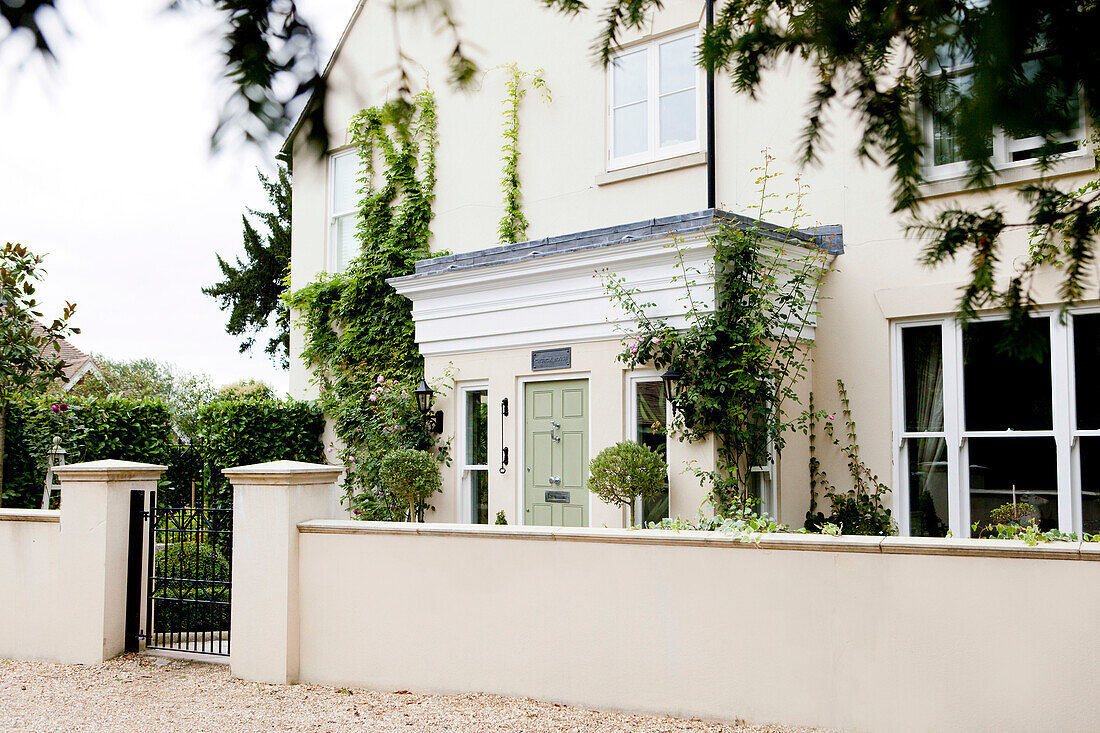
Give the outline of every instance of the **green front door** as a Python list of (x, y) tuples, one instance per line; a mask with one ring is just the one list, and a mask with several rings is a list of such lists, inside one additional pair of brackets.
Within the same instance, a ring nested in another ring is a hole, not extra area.
[(529, 525), (588, 527), (588, 382), (584, 380), (527, 383), (525, 395), (525, 523)]

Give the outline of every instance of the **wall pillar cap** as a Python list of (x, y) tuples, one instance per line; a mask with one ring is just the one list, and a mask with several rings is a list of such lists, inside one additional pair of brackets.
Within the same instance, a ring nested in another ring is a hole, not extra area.
[(158, 480), (167, 467), (163, 465), (120, 460), (98, 460), (55, 467), (53, 471), (64, 482), (86, 482), (140, 480)]
[(344, 467), (325, 464), (316, 464), (297, 461), (281, 460), (225, 469), (222, 472), (234, 486), (263, 484), (274, 485), (301, 485), (330, 484), (336, 481), (344, 471)]

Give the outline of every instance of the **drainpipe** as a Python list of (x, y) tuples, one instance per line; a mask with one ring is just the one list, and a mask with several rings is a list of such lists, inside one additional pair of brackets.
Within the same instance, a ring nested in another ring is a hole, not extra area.
[[(707, 165), (707, 209), (717, 209), (716, 182), (716, 142), (715, 85), (715, 75), (713, 69), (708, 69), (707, 74), (706, 87)], [(706, 28), (708, 33), (714, 25), (714, 0), (705, 0), (705, 10)]]

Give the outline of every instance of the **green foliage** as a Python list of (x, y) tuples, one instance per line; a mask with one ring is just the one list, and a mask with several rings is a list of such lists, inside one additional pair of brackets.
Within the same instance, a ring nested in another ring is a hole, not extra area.
[(435, 184), (435, 152), (437, 145), (435, 101), (430, 91), (418, 95), (412, 136), (402, 140), (393, 128), (391, 107), (371, 108), (359, 112), (352, 121), (351, 134), (362, 164), (357, 234), (361, 252), (344, 273), (322, 274), (316, 281), (289, 295), (288, 303), (300, 312), (299, 322), (307, 332), (303, 357), (313, 368), (325, 402), (339, 398), (344, 392), (357, 391), (356, 376), (360, 372), (410, 378), (422, 372), (422, 359), (416, 349), (410, 303), (385, 282), (389, 278), (411, 274), (416, 260), (428, 257)]
[(96, 354), (94, 358), (100, 373), (90, 372), (70, 391), (69, 396), (97, 400), (112, 397), (133, 400), (150, 400), (162, 402), (170, 411), (175, 428), (182, 439), (193, 440), (199, 432), (198, 417), (199, 408), (214, 397), (215, 389), (206, 375), (195, 375), (180, 371), (168, 364), (151, 359), (115, 360)]
[[(757, 220), (719, 221), (707, 240), (714, 251), (717, 307), (710, 312), (692, 296), (699, 274), (686, 265), (682, 246), (675, 244), (679, 266), (675, 278), (685, 284), (687, 328), (679, 331), (666, 321), (648, 316), (649, 304), (636, 301), (636, 292), (623, 279), (607, 273), (604, 281), (612, 297), (639, 326), (619, 359), (632, 368), (651, 364), (660, 370), (671, 366), (682, 375), (677, 399), (679, 431), (691, 441), (713, 434), (717, 440), (718, 470), (699, 474), (711, 487), (711, 500), (719, 514), (736, 514), (739, 508), (752, 506), (751, 466), (767, 462), (769, 444), (781, 452), (786, 432), (800, 427), (798, 419), (787, 414), (785, 404), (799, 400), (795, 387), (806, 375), (809, 350), (805, 334), (822, 281), (827, 255), (798, 233), (793, 223), (788, 229), (773, 228)], [(760, 217), (770, 213), (768, 183), (777, 175), (768, 170), (771, 158), (765, 151), (765, 164), (759, 169), (761, 190)], [(781, 209), (798, 221), (802, 187), (793, 194), (794, 204)]]
[(761, 534), (791, 532), (790, 528), (777, 522), (766, 514), (758, 514), (748, 509), (739, 509), (726, 516), (718, 516), (710, 517), (700, 514), (693, 520), (678, 517), (649, 523), (646, 528), (679, 531), (719, 531), (739, 542), (757, 542)]
[(311, 403), (255, 397), (241, 399), (217, 399), (203, 406), (199, 414), (201, 429), (199, 443), (208, 468), (204, 488), (207, 506), (230, 506), (232, 502), (232, 489), (220, 469), (277, 460), (292, 460), (310, 463), (323, 463), (324, 455), (321, 437), (324, 427), (324, 418), (319, 407)]
[(979, 522), (975, 522), (972, 526), (972, 533), (975, 538), (1018, 540), (1025, 542), (1029, 546), (1034, 546), (1041, 543), (1054, 542), (1100, 542), (1100, 534), (1096, 535), (1085, 534), (1080, 538), (1075, 534), (1062, 532), (1056, 529), (1043, 532), (1037, 522), (997, 524), (981, 527)]
[[(356, 519), (398, 521), (404, 518), (408, 505), (387, 491), (380, 475), (381, 459), (402, 448), (420, 451), (430, 450), (434, 444), (425, 427), (425, 420), (416, 403), (414, 383), (363, 375), (362, 392), (347, 391), (343, 400), (331, 402), (329, 415), (345, 443), (339, 455), (347, 470), (344, 486), (346, 500)], [(437, 460), (448, 460), (447, 445), (437, 446)]]
[(9, 404), (9, 437), (5, 464), (4, 505), (34, 509), (40, 506), (49, 451), (55, 436), (61, 438), (67, 463), (108, 459), (127, 460), (167, 465), (171, 460), (174, 440), (171, 417), (166, 404), (152, 400), (135, 400), (113, 397), (101, 399), (79, 398), (57, 401), (53, 398), (21, 398)]
[(1007, 503), (993, 509), (990, 513), (990, 523), (995, 524), (1015, 524), (1022, 525), (1038, 522), (1039, 512), (1033, 505), (1023, 502), (1017, 503)]
[(291, 180), (287, 166), (280, 164), (274, 181), (258, 171), (261, 183), (266, 191), (273, 211), (247, 210), (266, 230), (262, 237), (246, 214), (242, 216), (245, 259), (238, 258), (235, 267), (217, 255), (223, 280), (202, 289), (203, 293), (217, 299), (221, 309), (230, 311), (226, 332), (235, 336), (250, 334), (240, 344), (240, 352), (250, 351), (255, 342), (255, 334), (271, 327), (273, 315), (276, 334), (268, 340), (264, 351), (285, 369), (289, 367), (289, 309), (282, 297), (286, 291), (290, 265), (291, 243)]
[(505, 211), (498, 229), (501, 244), (516, 243), (525, 240), (528, 221), (522, 210), (521, 182), (519, 172), (520, 148), (520, 108), (527, 91), (524, 82), (528, 79), (532, 87), (540, 91), (545, 102), (549, 103), (551, 98), (540, 68), (531, 75), (521, 71), (515, 63), (505, 67), (510, 74), (506, 83), (507, 93), (504, 102), (503, 144), (502, 153), (503, 168), (501, 184), (504, 196)]
[[(155, 561), (158, 574), (170, 579), (159, 581), (155, 589), (154, 606), (154, 628), (157, 633), (212, 631), (228, 631), (230, 618), (231, 565), (228, 559), (214, 546), (205, 542), (184, 542), (167, 544), (157, 551)], [(199, 574), (205, 581), (175, 580), (181, 578), (192, 578)], [(226, 605), (214, 605), (210, 603), (187, 603), (188, 600), (221, 603)], [(159, 602), (168, 598), (172, 602)]]
[(496, 516), (495, 525), (506, 525), (508, 524), (504, 510), (499, 510)]
[(401, 504), (410, 507), (409, 521), (416, 521), (416, 506), (441, 489), (441, 477), (439, 462), (435, 456), (425, 451), (406, 448), (397, 448), (382, 458), (378, 471), (379, 479), (383, 488)]
[(665, 491), (669, 467), (662, 456), (650, 448), (631, 441), (625, 441), (603, 449), (590, 463), (588, 488), (598, 497), (607, 503), (630, 506), (631, 526), (635, 526), (635, 512), (637, 500), (653, 499)]
[[(897, 530), (889, 508), (884, 506), (883, 495), (891, 491), (860, 459), (855, 424), (849, 399), (844, 382), (838, 378), (837, 384), (845, 426), (844, 441), (837, 437), (834, 427), (836, 415), (813, 411), (813, 397), (806, 418), (811, 439), (810, 457), (811, 508), (806, 517), (805, 529), (822, 532), (827, 524), (837, 527), (840, 533), (852, 535), (894, 535)], [(824, 434), (846, 458), (852, 485), (851, 489), (840, 491), (831, 484), (816, 455), (816, 427), (821, 419)], [(820, 488), (831, 502), (831, 514), (827, 517), (821, 512), (813, 513), (816, 506), (816, 491)]]
[[(287, 297), (305, 331), (304, 359), (313, 367), (322, 405), (343, 445), (339, 455), (347, 469), (344, 496), (355, 517), (363, 519), (393, 520), (401, 517), (407, 506), (386, 491), (379, 478), (380, 459), (398, 448), (428, 450), (434, 447), (412, 393), (423, 372), (423, 361), (415, 344), (410, 302), (386, 283), (388, 278), (411, 274), (416, 260), (428, 257), (436, 175), (437, 122), (434, 97), (430, 91), (417, 95), (409, 135), (404, 136), (396, 124), (400, 119), (392, 106), (365, 109), (353, 119), (352, 134), (362, 164), (357, 235), (362, 254), (341, 274), (327, 274)], [(447, 445), (436, 446), (441, 460), (446, 460)]]
[(66, 303), (61, 317), (47, 323), (39, 322), (43, 315), (35, 298), (37, 282), (43, 278), (42, 258), (22, 245), (8, 242), (0, 250), (0, 506), (7, 491), (4, 485), (7, 423), (9, 405), (18, 395), (42, 393), (63, 377), (66, 364), (60, 357), (61, 341), (68, 335), (80, 331), (67, 325), (76, 310), (74, 304)]
[(66, 364), (59, 356), (61, 341), (71, 333), (79, 333), (79, 329), (69, 327), (68, 323), (75, 311), (74, 304), (66, 303), (61, 316), (48, 323), (42, 323), (43, 314), (35, 297), (37, 284), (45, 275), (42, 265), (43, 259), (22, 245), (8, 242), (0, 250), (0, 406), (22, 392), (42, 392), (63, 376)]
[(217, 393), (219, 399), (241, 400), (252, 399), (274, 400), (276, 397), (273, 389), (264, 382), (252, 379), (246, 379), (234, 383), (222, 386)]

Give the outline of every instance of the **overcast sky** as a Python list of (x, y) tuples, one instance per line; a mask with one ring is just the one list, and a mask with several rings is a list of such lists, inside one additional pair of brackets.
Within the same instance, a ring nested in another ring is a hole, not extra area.
[[(160, 10), (168, 0), (72, 0), (61, 5), (70, 33), (57, 43), (60, 64), (52, 71), (37, 63), (18, 65), (27, 58), (26, 45), (17, 41), (0, 45), (0, 240), (21, 242), (46, 256), (47, 279), (39, 292), (48, 318), (57, 314), (67, 299), (79, 306), (73, 323), (83, 331), (71, 341), (81, 349), (115, 358), (151, 357), (190, 372), (209, 374), (218, 385), (249, 377), (265, 380), (283, 393), (289, 378), (261, 351), (266, 339), (258, 339), (257, 355), (238, 354), (238, 339), (225, 333), (226, 314), (200, 288), (220, 279), (215, 253), (232, 260), (241, 252), (241, 215), (246, 207), (266, 208), (266, 197), (256, 178), (256, 168), (274, 171), (272, 152), (241, 145), (212, 155), (208, 146), (224, 94), (214, 15)], [(322, 36), (326, 60), (357, 0), (298, 0), (298, 5)]]

